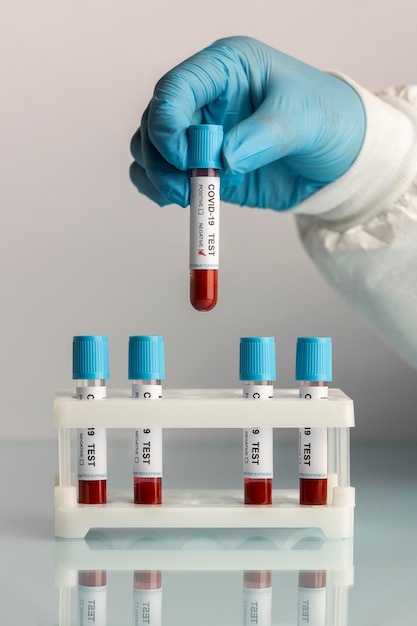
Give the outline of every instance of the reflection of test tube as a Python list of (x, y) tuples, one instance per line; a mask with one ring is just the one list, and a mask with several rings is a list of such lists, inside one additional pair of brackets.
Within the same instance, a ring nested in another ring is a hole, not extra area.
[(243, 579), (243, 626), (271, 626), (272, 620), (272, 596), (271, 571), (245, 571)]
[[(327, 428), (322, 427), (316, 428), (305, 427), (299, 430), (299, 467), (300, 505), (327, 505), (327, 477), (328, 473), (327, 450)], [(328, 382), (332, 380), (332, 346), (330, 338), (300, 337), (297, 339), (296, 358), (296, 379), (299, 383), (300, 398), (309, 400), (328, 399)]]
[(326, 571), (300, 571), (298, 585), (298, 611), (297, 626), (323, 626), (326, 622)]
[(134, 571), (134, 577), (133, 600), (133, 626), (141, 626), (144, 624), (147, 626), (161, 626), (162, 622), (162, 596), (161, 573), (159, 570), (151, 571)]
[[(243, 430), (243, 464), (244, 486), (244, 504), (265, 505), (272, 504), (273, 454), (273, 428), (252, 428)], [(240, 379), (243, 385), (243, 397), (252, 400), (272, 399), (273, 395), (273, 382), (276, 378), (275, 359), (275, 341), (273, 337), (243, 337), (240, 341)]]
[(219, 257), (220, 180), (219, 173), (221, 166), (221, 149), (223, 137), (223, 130), (221, 126), (208, 124), (191, 125), (188, 130), (189, 149), (188, 166), (190, 173), (190, 302), (197, 311), (209, 311), (217, 304)]
[(78, 626), (86, 626), (93, 624), (96, 626), (106, 626), (107, 620), (107, 596), (106, 571), (96, 570), (90, 571), (80, 571), (78, 582)]
[[(79, 428), (77, 432), (78, 450), (78, 482), (79, 490), (78, 501), (83, 504), (106, 504), (107, 477), (107, 451), (106, 428)], [(76, 382), (76, 396), (81, 400), (100, 400), (106, 398), (106, 380), (109, 376), (108, 365), (108, 341), (106, 336), (74, 336), (73, 341), (73, 378)]]
[[(134, 504), (162, 504), (162, 429), (153, 427), (134, 430), (134, 465), (133, 469), (134, 481)], [(131, 336), (129, 340), (129, 378), (132, 382), (132, 398), (153, 400), (162, 398), (162, 387), (161, 380), (165, 378), (164, 363), (164, 341), (162, 336)]]

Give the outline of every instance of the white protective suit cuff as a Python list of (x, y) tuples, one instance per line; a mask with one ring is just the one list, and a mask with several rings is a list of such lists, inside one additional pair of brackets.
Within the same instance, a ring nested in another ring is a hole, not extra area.
[(293, 209), (293, 213), (320, 217), (321, 221), (345, 228), (367, 220), (379, 213), (381, 209), (394, 202), (409, 186), (417, 173), (417, 109), (405, 101), (388, 95), (377, 97), (344, 76), (335, 74), (352, 86), (361, 98), (366, 113), (366, 133), (360, 153), (348, 171), (335, 181), (327, 185), (302, 202)]

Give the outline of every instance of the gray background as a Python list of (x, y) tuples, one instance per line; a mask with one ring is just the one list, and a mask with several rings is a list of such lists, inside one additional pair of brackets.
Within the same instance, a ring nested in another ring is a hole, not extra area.
[(1, 0), (0, 5), (0, 104), (1, 308), (2, 326), (0, 390), (1, 415), (0, 438), (39, 439), (56, 435), (50, 420), (54, 390), (71, 386), (71, 346), (73, 334), (108, 334), (110, 343), (111, 386), (126, 386), (127, 337), (131, 334), (161, 334), (166, 337), (166, 387), (238, 387), (238, 343), (241, 335), (275, 335), (277, 343), (278, 387), (293, 387), (294, 346), (298, 335), (328, 335), (334, 339), (334, 384), (355, 399), (357, 426), (352, 436), (355, 441), (417, 441), (414, 401), (415, 372), (386, 347), (326, 285), (301, 247), (292, 216), (223, 205), (219, 304), (213, 312), (199, 315), (188, 303), (188, 211), (177, 207), (159, 208), (137, 192), (128, 180), (129, 143), (158, 78), (175, 64), (219, 37), (235, 34), (251, 35), (320, 68), (340, 70), (371, 90), (416, 81), (415, 32), (417, 6), (413, 0), (307, 0), (256, 0), (212, 0), (205, 2), (77, 0)]

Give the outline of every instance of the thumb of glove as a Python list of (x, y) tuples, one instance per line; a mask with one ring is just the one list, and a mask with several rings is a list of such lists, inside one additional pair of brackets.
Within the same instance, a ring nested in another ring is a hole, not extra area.
[(235, 174), (244, 174), (269, 164), (283, 157), (296, 152), (300, 147), (300, 130), (296, 125), (294, 119), (280, 116), (277, 107), (271, 106), (271, 102), (267, 98), (252, 115), (241, 122), (229, 131), (225, 136), (223, 144), (223, 159), (225, 172)]

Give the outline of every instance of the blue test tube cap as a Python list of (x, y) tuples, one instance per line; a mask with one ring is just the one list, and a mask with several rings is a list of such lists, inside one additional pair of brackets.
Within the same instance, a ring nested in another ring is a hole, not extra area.
[(218, 169), (222, 168), (221, 152), (223, 140), (223, 127), (219, 125), (207, 124), (192, 125), (188, 129), (188, 169), (204, 169), (209, 168)]
[(164, 340), (163, 336), (130, 336), (129, 341), (128, 374), (129, 380), (161, 380), (165, 378), (164, 349)]
[(276, 381), (275, 345), (275, 341), (274, 337), (242, 337), (240, 340), (240, 381)]
[(296, 370), (295, 375), (297, 381), (332, 381), (332, 342), (330, 337), (300, 337), (297, 339), (296, 352)]
[(98, 336), (87, 335), (85, 336), (73, 336), (73, 380), (105, 380), (109, 378), (108, 340), (107, 336), (98, 335)]

